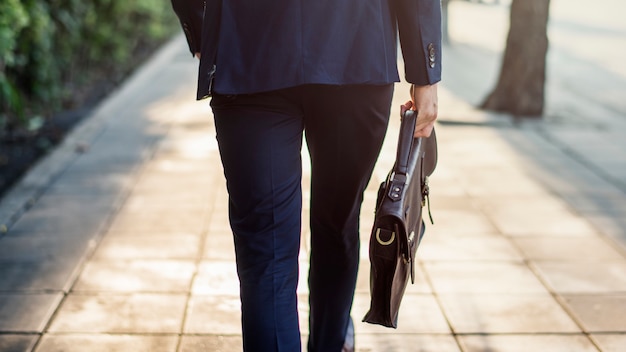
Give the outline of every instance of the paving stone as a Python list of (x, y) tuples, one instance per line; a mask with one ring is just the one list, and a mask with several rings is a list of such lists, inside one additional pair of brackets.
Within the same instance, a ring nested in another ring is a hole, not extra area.
[(236, 335), (241, 334), (241, 304), (238, 296), (192, 296), (189, 303), (185, 325), (184, 333), (199, 334)]
[(488, 217), (474, 210), (450, 210), (443, 208), (433, 208), (433, 217), (435, 224), (431, 225), (425, 212), (426, 228), (425, 238), (432, 236), (439, 236), (478, 235), (487, 235), (497, 233), (497, 229), (493, 226)]
[(26, 261), (49, 260), (58, 260), (62, 261), (68, 255), (74, 258), (79, 257), (75, 253), (83, 253), (95, 245), (95, 241), (92, 241), (88, 238), (78, 236), (50, 233), (43, 234), (31, 233), (20, 233), (19, 235), (7, 236), (0, 238), (0, 261)]
[(481, 198), (487, 215), (491, 218), (500, 231), (507, 236), (565, 236), (569, 237), (594, 235), (596, 231), (586, 220), (573, 214), (562, 202), (545, 194), (544, 196)]
[(424, 262), (426, 272), (432, 283), (434, 291), (440, 294), (453, 293), (546, 293), (546, 289), (529, 268), (524, 263), (506, 262)]
[(133, 191), (125, 201), (120, 212), (139, 213), (139, 212), (172, 211), (174, 208), (181, 212), (192, 211), (198, 211), (206, 209), (208, 201), (206, 195), (198, 193), (183, 193), (173, 194), (165, 192), (158, 193), (150, 192), (141, 192)]
[(485, 294), (442, 295), (438, 296), (442, 303), (445, 313), (456, 333), (512, 334), (519, 333), (577, 333), (581, 331), (550, 294), (516, 294), (500, 295), (483, 293)]
[(106, 148), (112, 149), (117, 147), (114, 143), (106, 142), (106, 147), (100, 147), (98, 141), (91, 145), (88, 154), (81, 155), (70, 167), (67, 171), (74, 172), (85, 172), (99, 170), (106, 172), (131, 172), (150, 156), (149, 144), (140, 149), (126, 144), (119, 140), (120, 136), (115, 136), (116, 141), (120, 146), (116, 148), (123, 148), (125, 149), (116, 151), (114, 150), (106, 150)]
[[(592, 169), (604, 166), (608, 162), (619, 163), (625, 160), (622, 152), (624, 149), (623, 141), (615, 133), (619, 127), (624, 127), (623, 121), (617, 121), (607, 116), (598, 116), (594, 123), (590, 123), (590, 128), (581, 128), (582, 126), (573, 126), (557, 125), (542, 132), (557, 140), (563, 146), (568, 148), (570, 153), (575, 155), (577, 160), (583, 160), (586, 165)], [(580, 140), (585, 140), (587, 143), (580, 143)], [(605, 118), (609, 119), (602, 121)]]
[(526, 258), (530, 260), (543, 261), (572, 261), (577, 262), (600, 261), (611, 261), (624, 259), (623, 255), (600, 237), (563, 238), (559, 237), (535, 237), (533, 238), (514, 238), (513, 240), (521, 250)]
[(44, 196), (15, 223), (10, 229), (10, 233), (20, 233), (55, 234), (72, 235), (92, 237), (99, 231), (115, 208), (116, 196), (81, 196), (51, 195)]
[[(460, 180), (469, 195), (474, 196), (492, 195), (499, 196), (529, 196), (534, 195), (539, 196), (543, 196), (546, 191), (540, 184), (525, 175), (516, 168), (511, 167), (511, 158), (503, 159), (502, 165), (483, 167), (479, 169), (473, 168), (464, 173), (464, 177), (460, 178)], [(490, 153), (494, 155), (498, 153)]]
[[(515, 158), (517, 152), (499, 134), (501, 132), (494, 129), (484, 128), (484, 125), (478, 125), (472, 126), (468, 124), (463, 126), (463, 130), (459, 129), (443, 129), (438, 135), (440, 142), (438, 146), (442, 151), (441, 155), (447, 155), (448, 159), (440, 158), (443, 160), (449, 159), (455, 166), (470, 170), (498, 167), (504, 165), (509, 165), (512, 158)], [(496, 154), (494, 150), (498, 151)]]
[[(146, 232), (139, 232), (139, 236), (116, 236), (115, 233), (108, 233), (98, 248), (94, 255), (95, 259), (182, 259), (195, 258), (199, 253), (200, 236), (192, 233), (176, 232), (169, 234), (154, 234), (147, 236)], [(122, 234), (130, 234), (126, 232)]]
[(7, 352), (22, 352), (31, 351), (38, 338), (38, 335), (18, 335), (4, 334), (0, 334), (0, 351)]
[[(188, 307), (187, 318), (185, 325), (185, 333), (198, 334), (241, 335), (241, 306), (239, 296), (211, 295), (213, 296), (192, 296)], [(299, 324), (301, 333), (308, 334), (308, 295), (298, 295)]]
[(308, 336), (309, 332), (309, 298), (308, 294), (298, 294), (298, 299), (297, 304), (300, 332), (302, 336)]
[(239, 280), (235, 263), (228, 261), (203, 261), (200, 265), (192, 287), (192, 293), (195, 295), (226, 295), (239, 296)]
[(109, 231), (118, 232), (158, 232), (173, 231), (198, 233), (203, 230), (205, 219), (205, 212), (202, 208), (198, 209), (189, 209), (185, 211), (173, 211), (172, 207), (174, 203), (170, 203), (170, 208), (165, 208), (161, 211), (150, 211), (146, 210), (134, 212), (122, 211), (117, 215), (110, 226)]
[(235, 252), (232, 233), (230, 229), (217, 229), (217, 226), (212, 223), (211, 222), (209, 231), (205, 241), (203, 258), (209, 260), (215, 260), (222, 261), (226, 260), (235, 262)]
[(541, 275), (552, 289), (557, 292), (562, 294), (569, 293), (577, 293), (581, 294), (590, 293), (605, 293), (626, 292), (626, 261), (622, 260), (618, 261), (590, 262), (535, 262), (533, 265), (537, 267)]
[(182, 339), (180, 352), (204, 352), (208, 351), (215, 352), (225, 352), (242, 351), (243, 342), (241, 336), (223, 335), (209, 335), (203, 336), (183, 335)]
[(626, 331), (626, 294), (622, 294), (616, 295), (583, 295), (579, 296), (569, 295), (564, 296), (565, 301), (575, 315), (581, 322), (586, 331), (591, 332), (622, 332)]
[[(443, 195), (433, 192), (432, 183), (435, 181), (430, 179), (429, 184), (431, 189), (430, 198), (431, 205), (433, 208), (433, 215), (436, 225), (439, 225), (439, 218), (438, 214), (439, 210), (444, 211), (463, 211), (468, 214), (480, 215), (480, 209), (473, 199), (465, 194), (452, 196), (448, 195)], [(450, 212), (450, 216), (454, 216), (454, 213)], [(375, 197), (376, 193), (372, 192)]]
[(186, 131), (183, 133), (179, 133), (178, 137), (174, 131), (173, 135), (168, 136), (167, 140), (159, 146), (159, 152), (196, 158), (203, 158), (218, 153), (218, 147), (216, 139), (211, 137), (209, 128), (205, 130), (193, 132)]
[(88, 262), (73, 289), (76, 292), (94, 291), (105, 292), (188, 292), (195, 269), (195, 264), (188, 260), (136, 260), (96, 261)]
[[(308, 281), (309, 273), (309, 259), (307, 255), (303, 253), (301, 248), (299, 259), (299, 279), (297, 289), (297, 293), (300, 295), (308, 295), (309, 293)], [(357, 287), (358, 285), (358, 277), (357, 280)]]
[[(528, 155), (528, 158), (534, 160), (537, 164), (531, 172), (536, 180), (545, 185), (548, 189), (561, 196), (573, 207), (581, 207), (584, 209), (592, 203), (595, 199), (599, 199), (604, 195), (610, 197), (619, 191), (615, 186), (607, 183), (591, 169), (586, 168), (579, 163), (571, 159), (566, 158), (560, 151), (559, 154), (552, 156), (542, 156), (535, 154)], [(571, 202), (576, 198), (580, 201)], [(593, 189), (588, 186), (593, 184)]]
[[(541, 171), (536, 173), (535, 177), (550, 190), (562, 197), (572, 208), (584, 211), (595, 211), (605, 208), (605, 205), (612, 203), (618, 205), (622, 202), (613, 203), (615, 196), (620, 193), (620, 189), (611, 184), (607, 183), (591, 169), (587, 169), (571, 159), (564, 158), (562, 154), (550, 159), (535, 159), (541, 164), (537, 166)], [(549, 170), (559, 170), (558, 174)], [(588, 186), (593, 184), (593, 188)]]
[[(92, 142), (89, 152), (81, 155), (86, 159), (102, 159), (109, 158), (120, 162), (152, 157), (154, 145), (166, 137), (167, 131), (173, 122), (172, 115), (168, 118), (159, 120), (155, 118), (148, 121), (149, 110), (138, 99), (132, 103), (124, 107), (117, 115), (111, 116), (108, 124), (99, 137)], [(151, 99), (157, 98), (157, 93)]]
[[(226, 236), (232, 240), (232, 231), (229, 222), (229, 218), (227, 210), (221, 208), (227, 208), (227, 201), (223, 202), (216, 202), (216, 209), (214, 209), (210, 216), (210, 220), (208, 226), (208, 239), (210, 240), (212, 236), (216, 235), (221, 236), (227, 234), (230, 236)], [(303, 220), (303, 227), (306, 224)]]
[(207, 219), (207, 234), (204, 249), (204, 258), (208, 259), (225, 260), (235, 260), (235, 248), (233, 234), (228, 220), (227, 201), (225, 195), (223, 201), (221, 195), (216, 195), (216, 200), (211, 210)]
[(442, 174), (442, 168), (439, 164), (433, 175), (429, 179), (429, 187), (431, 191), (431, 201), (438, 205), (438, 201), (439, 197), (467, 197), (467, 191), (463, 184), (459, 181), (460, 177), (455, 174)]
[(398, 318), (398, 329), (391, 329), (377, 325), (360, 322), (370, 308), (370, 294), (356, 294), (352, 311), (352, 315), (355, 325), (356, 335), (368, 334), (450, 334), (450, 329), (438, 304), (433, 295), (427, 294), (406, 294), (401, 302), (401, 306)]
[(0, 291), (10, 291), (14, 292), (23, 291), (67, 291), (75, 276), (77, 267), (83, 253), (77, 252), (72, 255), (68, 255), (60, 259), (48, 260), (16, 260), (0, 261)]
[(180, 332), (187, 298), (185, 294), (112, 294), (86, 295), (70, 294), (66, 299), (54, 319), (49, 329), (50, 332), (79, 333), (171, 333), (176, 334)]
[(518, 250), (514, 247), (509, 239), (501, 236), (482, 236), (462, 235), (460, 234), (455, 236), (451, 235), (445, 236), (430, 236), (422, 240), (417, 256), (420, 260), (427, 261), (516, 261), (521, 262), (523, 258)]
[(586, 336), (581, 334), (575, 335), (463, 335), (458, 337), (460, 344), (465, 352), (516, 352), (539, 351), (562, 352), (597, 352), (596, 348)]
[(602, 352), (623, 352), (624, 348), (626, 345), (626, 334), (595, 334), (591, 335), (596, 342)]
[(165, 336), (161, 335), (121, 335), (91, 334), (45, 334), (42, 339), (37, 350), (39, 352), (81, 352), (85, 351), (94, 352), (175, 352), (178, 339), (176, 335)]
[(213, 176), (216, 165), (208, 163), (201, 163), (196, 160), (177, 157), (170, 155), (163, 155), (160, 153), (143, 166), (143, 172), (148, 173), (155, 171), (163, 173), (180, 174), (200, 174), (207, 175), (204, 177), (211, 177)]
[(461, 352), (455, 340), (452, 336), (436, 335), (425, 335), (419, 334), (409, 335), (399, 334), (360, 334), (356, 335), (356, 352), (377, 352), (381, 351), (390, 352)]
[(130, 189), (134, 180), (134, 174), (130, 174), (118, 172), (112, 172), (106, 173), (100, 171), (96, 172), (73, 172), (64, 174), (59, 178), (46, 190), (46, 194), (51, 195), (77, 195), (100, 196), (106, 196), (117, 195)]
[(20, 332), (29, 333), (42, 331), (53, 313), (62, 299), (62, 294), (58, 293), (52, 293), (48, 294), (0, 294), (0, 332)]
[(618, 189), (612, 188), (602, 191), (603, 190), (593, 189), (578, 189), (574, 192), (563, 193), (562, 197), (577, 210), (586, 214), (609, 215), (619, 217), (623, 217), (623, 214), (626, 214), (626, 196)]
[(594, 215), (592, 215), (587, 217), (592, 224), (596, 227), (603, 233), (611, 237), (616, 240), (617, 244), (621, 245), (622, 249), (626, 252), (626, 217), (622, 216)]
[(157, 172), (150, 173), (145, 173), (139, 178), (134, 186), (134, 190), (141, 191), (161, 190), (165, 189), (170, 190), (192, 190), (195, 192), (210, 194), (211, 188), (214, 182), (213, 178), (200, 174), (180, 174), (172, 175), (171, 173)]

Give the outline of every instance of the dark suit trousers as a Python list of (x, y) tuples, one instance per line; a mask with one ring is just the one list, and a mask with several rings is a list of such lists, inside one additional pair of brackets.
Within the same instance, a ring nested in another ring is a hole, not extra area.
[(340, 352), (343, 345), (351, 310), (359, 261), (359, 218), (364, 189), (369, 181), (387, 129), (393, 84), (385, 85), (349, 85), (345, 86), (307, 85), (275, 91), (246, 95), (214, 95), (211, 102), (215, 118), (217, 137), (229, 194), (229, 218), (234, 237), (242, 310), (242, 328), (245, 351), (300, 351), (301, 342), (297, 305), (298, 261), (301, 233), (302, 194), (301, 187), (302, 172), (301, 149), (304, 132), (311, 159), (310, 247), (309, 288), (309, 351)]

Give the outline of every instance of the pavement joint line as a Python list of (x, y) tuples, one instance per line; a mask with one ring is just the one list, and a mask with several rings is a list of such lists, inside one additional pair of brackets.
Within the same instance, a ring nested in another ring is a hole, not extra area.
[(527, 265), (529, 268), (542, 284), (547, 288), (549, 293), (561, 308), (567, 315), (576, 325), (580, 330), (581, 333), (585, 335), (596, 348), (600, 351), (600, 347), (590, 338), (590, 333), (585, 328), (582, 321), (576, 316), (574, 312), (567, 304), (564, 300), (562, 295), (557, 292), (551, 288), (547, 281), (543, 278), (538, 269), (531, 260)]
[(190, 305), (191, 300), (193, 296), (193, 287), (196, 280), (199, 274), (200, 266), (202, 259), (204, 246), (206, 241), (208, 230), (203, 229), (202, 233), (200, 237), (200, 242), (198, 250), (194, 262), (194, 271), (191, 277), (188, 288), (186, 292), (185, 304), (181, 320), (180, 328), (176, 345), (175, 351), (180, 351), (182, 347), (184, 332), (185, 331)]
[[(486, 218), (497, 231), (499, 235), (505, 238), (520, 254), (523, 259), (523, 265), (531, 271), (535, 277), (547, 291), (549, 294), (583, 334), (590, 340), (589, 334), (586, 332), (582, 323), (569, 308), (565, 302), (560, 299), (560, 295), (555, 291), (543, 277), (535, 266), (533, 262), (525, 253), (511, 236), (506, 236), (495, 221), (492, 218), (485, 210), (484, 207), (479, 207), (478, 211), (483, 214)], [(596, 345), (594, 341), (590, 341), (599, 350), (601, 349)], [(569, 204), (567, 204), (568, 208)]]
[(450, 331), (449, 333), (445, 334), (442, 333), (442, 335), (447, 336), (452, 335), (456, 344), (460, 351), (464, 351), (463, 350), (462, 344), (458, 337), (459, 336), (455, 330), (453, 325), (444, 307), (441, 299), (432, 282), (430, 275), (430, 273), (426, 270), (424, 261), (418, 261), (418, 263), (430, 290), (432, 295), (437, 303), (439, 310), (443, 316)]
[[(134, 169), (130, 174), (134, 174), (132, 178), (131, 186), (127, 187), (118, 198), (110, 213), (106, 216), (106, 220), (101, 224), (100, 228), (96, 230), (96, 234), (91, 242), (92, 244), (87, 249), (77, 264), (68, 281), (67, 289), (63, 290), (63, 294), (57, 306), (54, 308), (39, 337), (33, 345), (32, 351), (36, 351), (40, 344), (43, 336), (49, 333), (49, 328), (70, 294), (77, 295), (91, 296), (98, 295), (116, 295), (125, 294), (125, 292), (103, 292), (95, 291), (92, 293), (84, 291), (73, 291), (74, 287), (88, 262), (92, 259), (103, 239), (107, 235), (112, 224), (119, 212), (123, 207), (142, 174), (147, 168), (147, 163), (143, 162), (140, 167)], [(155, 142), (151, 144), (151, 151), (150, 156), (145, 161), (154, 158), (154, 152), (159, 144)], [(163, 292), (159, 291), (153, 293), (163, 294), (182, 293), (185, 291), (175, 292)], [(167, 135), (171, 129), (171, 124), (170, 122), (165, 135)], [(128, 296), (134, 294), (133, 292), (127, 292)], [(152, 293), (147, 291), (141, 293)]]
[[(583, 334), (598, 351), (602, 351), (601, 346), (592, 338), (592, 334), (596, 334), (598, 332), (590, 332), (585, 329), (583, 322), (578, 318), (574, 312), (565, 301), (563, 295), (560, 294), (553, 289), (541, 274), (534, 261), (528, 258), (511, 236), (504, 236), (509, 241), (512, 246), (518, 250), (524, 259), (525, 264), (533, 274), (547, 290), (549, 294), (580, 330), (580, 333), (569, 333), (576, 335)], [(596, 231), (596, 236), (597, 236), (605, 241), (609, 241), (609, 236), (605, 235), (600, 231)], [(566, 206), (577, 215), (582, 217), (586, 222), (590, 223), (586, 218), (582, 216), (566, 202)], [(485, 214), (490, 222), (498, 229), (497, 224), (492, 221), (491, 217)], [(625, 257), (623, 248), (618, 245), (620, 254)], [(615, 247), (615, 244), (610, 243), (611, 247)], [(607, 293), (607, 295), (613, 295), (616, 293)], [(545, 333), (547, 335), (553, 335), (555, 334)], [(594, 228), (596, 227), (592, 224), (589, 224)], [(482, 208), (480, 211), (484, 213)], [(594, 296), (598, 296), (596, 293)]]
[[(205, 205), (202, 228), (200, 235), (200, 239), (194, 262), (194, 270), (189, 285), (188, 291), (186, 296), (184, 308), (177, 341), (175, 351), (179, 352), (183, 346), (183, 336), (186, 336), (185, 331), (187, 324), (190, 305), (193, 296), (193, 287), (198, 277), (201, 265), (203, 261), (209, 234), (211, 221), (212, 221), (215, 214), (214, 211), (218, 197), (213, 197), (211, 202), (207, 202)], [(218, 177), (217, 176), (213, 182), (217, 182)]]
[[(613, 186), (621, 190), (626, 194), (626, 187), (624, 188), (611, 182), (612, 177), (610, 175), (606, 175), (596, 167), (596, 168), (583, 157), (577, 153), (548, 135), (544, 129), (534, 131), (540, 136), (553, 145), (561, 152), (567, 156), (572, 160), (584, 166), (587, 170), (601, 178)], [(562, 196), (555, 191), (548, 188), (549, 193), (564, 201), (564, 203), (571, 212), (581, 218), (595, 230), (598, 237), (600, 238), (612, 248), (618, 251), (626, 260), (626, 246), (619, 242), (619, 240), (605, 233), (602, 228), (598, 227), (595, 223), (589, 220), (582, 211), (573, 207), (569, 201), (564, 200)]]
[[(51, 325), (69, 295), (74, 293), (73, 289), (85, 267), (94, 255), (117, 215), (127, 200), (138, 181), (141, 174), (146, 168), (146, 161), (153, 159), (158, 146), (156, 141), (150, 144), (148, 148), (150, 151), (149, 155), (140, 163), (140, 166), (135, 168), (128, 173), (132, 175), (132, 181), (128, 187), (122, 189), (121, 193), (115, 201), (109, 214), (105, 215), (105, 220), (95, 231), (95, 235), (90, 244), (79, 260), (69, 278), (63, 291), (62, 296), (57, 305), (52, 311), (41, 332), (32, 347), (32, 351), (36, 351), (40, 344), (44, 335), (48, 333)], [(115, 91), (110, 96), (106, 98), (98, 109), (106, 109), (107, 102), (114, 101), (114, 97), (119, 96), (119, 92), (123, 91), (134, 83), (133, 77), (149, 73), (159, 68), (158, 64), (164, 57), (169, 58), (167, 53), (172, 50), (173, 46), (176, 42), (176, 37), (164, 45), (142, 66)], [(83, 126), (91, 126), (91, 124), (97, 124), (109, 116), (95, 112), (94, 114), (86, 117)], [(70, 138), (63, 142), (63, 145), (68, 145), (72, 140), (83, 138), (82, 129), (75, 129), (70, 134)], [(54, 182), (50, 178), (41, 188), (41, 194), (43, 194), (46, 188)], [(99, 129), (100, 133), (95, 136), (91, 135), (93, 141), (103, 133), (104, 129)], [(167, 130), (164, 134), (167, 135), (171, 129), (172, 124), (169, 120)], [(65, 170), (72, 163), (68, 163), (63, 165)], [(54, 158), (45, 158), (43, 162), (48, 162)], [(63, 173), (58, 173), (57, 177), (61, 175)]]
[[(131, 295), (135, 294), (134, 292), (96, 291), (74, 291), (74, 287), (88, 262), (92, 260), (94, 255), (102, 241), (109, 232), (110, 227), (129, 197), (141, 176), (148, 168), (147, 161), (154, 159), (159, 150), (160, 143), (156, 141), (150, 144), (148, 156), (141, 162), (140, 166), (131, 171), (133, 181), (131, 183), (118, 198), (106, 220), (97, 231), (96, 235), (92, 241), (93, 243), (83, 256), (77, 265), (69, 281), (69, 287), (62, 291), (63, 295), (59, 303), (46, 323), (44, 328), (36, 341), (32, 350), (35, 351), (41, 342), (43, 335), (50, 334), (49, 329), (55, 317), (67, 298), (70, 294), (79, 296), (118, 295)], [(204, 247), (208, 233), (209, 216), (204, 215), (205, 220), (203, 226), (201, 238), (201, 243), (196, 254), (195, 267), (188, 289), (183, 291), (142, 291), (141, 294), (186, 294), (187, 298), (185, 304), (181, 326), (179, 333), (174, 334), (170, 333), (142, 334), (145, 335), (155, 335), (178, 336), (176, 347), (176, 351), (179, 351), (182, 346), (182, 338), (188, 309), (192, 294), (193, 285), (199, 271), (199, 265), (203, 259)], [(173, 44), (178, 40), (174, 38), (156, 53), (151, 61), (159, 61), (159, 57), (164, 56), (163, 52), (170, 51)], [(167, 126), (163, 139), (171, 132), (174, 122), (170, 120), (164, 124)], [(143, 335), (136, 333), (119, 333), (122, 335)], [(126, 84), (132, 84), (132, 77), (128, 79)]]
[[(546, 192), (552, 196), (561, 200), (566, 207), (570, 212), (583, 220), (595, 230), (597, 236), (612, 248), (619, 252), (622, 257), (626, 259), (626, 245), (622, 244), (618, 239), (605, 233), (601, 228), (585, 216), (584, 211), (577, 209), (556, 190), (552, 189), (544, 183), (540, 182)], [(603, 173), (591, 164), (583, 157), (578, 155), (577, 153), (548, 135), (541, 124), (540, 127), (530, 130), (554, 146), (556, 149), (570, 160), (583, 166), (588, 171), (594, 174), (626, 194), (626, 188), (622, 188), (603, 177)], [(498, 232), (507, 238), (511, 238), (511, 236), (504, 235), (496, 223), (491, 220), (489, 216), (485, 213), (481, 206), (481, 212), (490, 219), (490, 222)], [(471, 199), (477, 198), (466, 193), (466, 196)], [(542, 237), (542, 235), (531, 236), (534, 237)], [(605, 176), (611, 178), (610, 174)]]
[(51, 325), (61, 308), (64, 304), (68, 296), (72, 293), (72, 289), (76, 283), (89, 260), (95, 252), (98, 246), (102, 241), (105, 231), (114, 218), (120, 207), (114, 207), (113, 213), (109, 215), (107, 220), (102, 224), (98, 230), (97, 230), (91, 245), (87, 249), (76, 264), (72, 273), (68, 279), (65, 288), (62, 293), (62, 296), (57, 305), (53, 308), (51, 313), (43, 327), (41, 333), (33, 345), (32, 351), (36, 351), (40, 344), (43, 336), (48, 332)]

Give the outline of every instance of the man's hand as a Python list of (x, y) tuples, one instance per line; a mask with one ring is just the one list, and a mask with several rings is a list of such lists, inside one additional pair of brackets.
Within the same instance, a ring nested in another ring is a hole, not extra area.
[(417, 110), (418, 113), (414, 135), (415, 138), (422, 137), (429, 137), (434, 127), (438, 112), (438, 107), (437, 84), (423, 86), (411, 85), (411, 101), (408, 102), (401, 106), (401, 112), (403, 115), (405, 111), (409, 109)]
[(200, 52), (196, 52), (195, 55), (196, 58), (200, 59), (201, 57), (201, 53)]

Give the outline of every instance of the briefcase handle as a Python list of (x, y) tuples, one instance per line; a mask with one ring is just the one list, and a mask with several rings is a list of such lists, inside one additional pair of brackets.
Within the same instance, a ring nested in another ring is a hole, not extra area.
[[(415, 153), (419, 153), (421, 145), (421, 138), (414, 138), (413, 136), (416, 123), (417, 112), (413, 110), (407, 110), (402, 117), (399, 136), (396, 160), (395, 171), (396, 174), (407, 175), (414, 167), (411, 162), (416, 160)], [(414, 143), (419, 143), (415, 147)]]
[(407, 110), (402, 117), (397, 151), (396, 164), (394, 168), (394, 173), (404, 175), (409, 174), (415, 167), (419, 154), (424, 153), (424, 159), (423, 170), (424, 176), (430, 176), (436, 167), (437, 159), (437, 144), (435, 130), (433, 129), (431, 136), (424, 138), (413, 138), (417, 117), (417, 111), (411, 110)]

